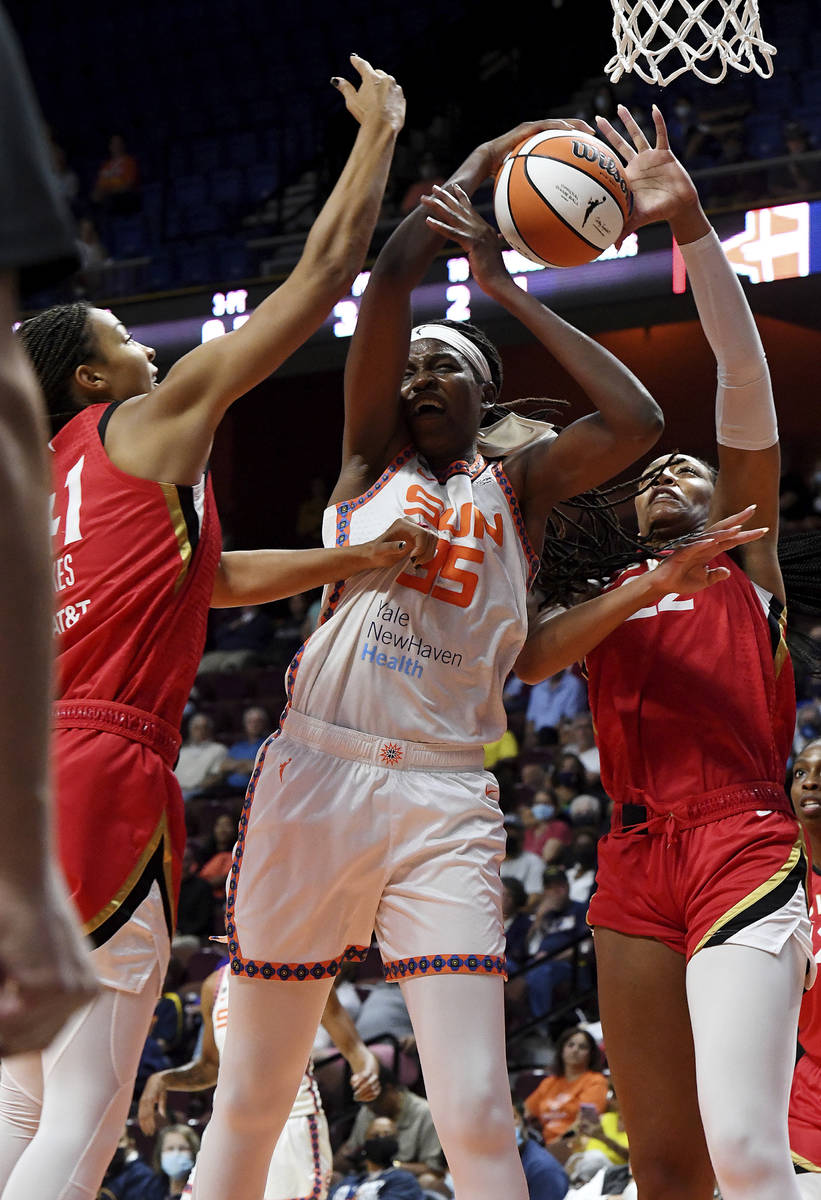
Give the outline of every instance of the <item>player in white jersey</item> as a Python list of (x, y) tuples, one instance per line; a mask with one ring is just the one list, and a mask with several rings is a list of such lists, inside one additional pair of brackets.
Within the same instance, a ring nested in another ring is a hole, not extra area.
[[(327, 1122), (313, 1070), (313, 1061), (309, 1059), (288, 1118), (276, 1144), (270, 1163), (263, 1200), (292, 1200), (296, 1197), (323, 1200), (327, 1194), (332, 1167), (332, 1155)], [(215, 1086), (228, 1023), (230, 971), (222, 966), (203, 982), (201, 993), (202, 1031), (198, 1056), (188, 1064), (155, 1073), (147, 1080), (140, 1099), (138, 1117), (143, 1132), (150, 1136), (157, 1131), (157, 1114), (166, 1117), (166, 1096), (169, 1091), (200, 1091)], [(372, 1102), (380, 1093), (378, 1060), (361, 1040), (351, 1019), (332, 989), (328, 997), (321, 1021), (332, 1041), (350, 1064), (353, 1098), (362, 1102)], [(183, 1194), (191, 1196), (196, 1167), (192, 1172)]]
[[(342, 468), (324, 524), (325, 541), (346, 545), (403, 513), (437, 532), (440, 546), (433, 562), (416, 569), (375, 572), (327, 591), (321, 625), (292, 663), (288, 681), (289, 702), (280, 731), (261, 749), (244, 808), (228, 892), (227, 925), (232, 975), (232, 1011), (211, 1123), (205, 1135), (195, 1193), (196, 1200), (257, 1200), (270, 1152), (297, 1086), (331, 982), (342, 961), (363, 956), (375, 929), (389, 977), (399, 980), (413, 1022), (430, 1107), (461, 1200), (523, 1200), (528, 1195), (513, 1132), (504, 1049), (503, 994), (504, 959), (499, 868), (505, 842), (495, 780), (483, 770), (483, 743), (495, 741), (505, 726), (500, 691), (526, 634), (525, 603), (549, 513), (556, 502), (595, 486), (628, 466), (657, 440), (663, 419), (651, 397), (616, 359), (517, 287), (505, 270), (496, 236), (467, 200), (517, 142), (541, 128), (567, 123), (528, 124), (477, 148), (442, 190), (402, 223), (379, 255), (366, 290), (346, 369)], [(442, 234), (454, 237), (467, 252), (476, 283), (524, 323), (577, 381), (597, 410), (551, 438), (545, 426), (527, 428), (501, 463), (479, 453), (479, 424), (497, 401), (502, 376), (498, 353), (479, 331), (446, 323), (411, 330), (410, 296), (443, 243)]]

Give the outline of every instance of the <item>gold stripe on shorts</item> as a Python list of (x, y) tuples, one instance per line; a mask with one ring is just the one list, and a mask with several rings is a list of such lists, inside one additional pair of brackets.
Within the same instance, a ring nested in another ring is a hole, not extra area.
[(722, 944), (737, 932), (779, 909), (792, 898), (797, 887), (806, 885), (806, 862), (803, 852), (803, 839), (799, 835), (784, 864), (766, 881), (734, 905), (716, 921), (703, 937), (695, 948), (694, 953), (708, 945)]

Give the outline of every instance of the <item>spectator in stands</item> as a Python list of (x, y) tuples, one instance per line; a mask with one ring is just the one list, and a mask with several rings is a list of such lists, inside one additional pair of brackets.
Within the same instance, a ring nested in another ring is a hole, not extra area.
[(203, 655), (198, 670), (198, 674), (230, 672), (258, 664), (269, 648), (272, 632), (271, 623), (265, 610), (256, 604), (234, 608), (218, 610), (212, 613), (211, 630), (211, 648)]
[(569, 1184), (568, 1176), (554, 1155), (548, 1151), (534, 1139), (530, 1135), (525, 1118), (524, 1106), (521, 1101), (513, 1100), (515, 1132), (528, 1189), (529, 1200), (564, 1200), (568, 1194)]
[(202, 940), (214, 933), (214, 896), (212, 886), (198, 874), (202, 863), (196, 848), (189, 843), (183, 852), (180, 893), (178, 905), (175, 942), (180, 937)]
[(586, 786), (586, 778), (584, 767), (576, 754), (564, 753), (559, 758), (553, 780), (553, 786), (558, 806), (561, 811), (567, 811), (574, 798), (583, 793)]
[(572, 1175), (574, 1182), (580, 1179), (588, 1180), (601, 1169), (613, 1166), (625, 1167), (629, 1158), (628, 1138), (615, 1093), (611, 1085), (607, 1098), (608, 1102), (607, 1110), (600, 1114), (588, 1107), (582, 1108), (577, 1124), (577, 1138), (572, 1156), (567, 1165), (568, 1172)]
[(772, 194), (803, 196), (811, 195), (821, 190), (821, 162), (814, 160), (807, 161), (805, 156), (815, 148), (812, 143), (808, 134), (801, 124), (795, 121), (789, 121), (784, 125), (782, 133), (784, 145), (780, 153), (790, 157), (790, 161), (770, 170), (767, 175), (767, 188)]
[(229, 745), (228, 752), (219, 769), (222, 780), (226, 787), (244, 795), (249, 783), (257, 753), (272, 730), (271, 718), (264, 708), (254, 704), (243, 711), (242, 718), (244, 737)]
[(94, 294), (99, 291), (103, 268), (110, 260), (108, 252), (101, 239), (93, 220), (89, 217), (82, 217), (78, 223), (76, 244), (80, 260), (80, 271), (75, 280), (75, 290), (78, 295)]
[(525, 976), (529, 1007), (533, 1018), (542, 1019), (550, 1015), (556, 986), (570, 982), (573, 975), (573, 962), (588, 951), (586, 918), (587, 904), (571, 899), (567, 873), (559, 866), (547, 866), (543, 873), (543, 891), (534, 908), (532, 922), (528, 936), (528, 955), (546, 960), (529, 968)]
[(522, 883), (529, 897), (537, 895), (542, 891), (542, 880), (543, 864), (540, 856), (524, 849), (525, 826), (521, 817), (516, 813), (509, 813), (504, 816), (504, 824), (506, 835), (506, 854), (501, 867), (501, 873), (510, 878), (516, 878)]
[(520, 965), (528, 957), (528, 936), (532, 920), (527, 912), (528, 896), (523, 885), (518, 878), (502, 875), (502, 911), (505, 935), (506, 968), (509, 972)]
[(168, 1126), (160, 1132), (155, 1149), (155, 1170), (161, 1171), (166, 1180), (166, 1189), (162, 1200), (169, 1200), (182, 1194), (200, 1148), (200, 1138), (190, 1126), (180, 1124)]
[(519, 780), (516, 785), (516, 803), (517, 809), (531, 806), (537, 792), (549, 789), (551, 785), (548, 772), (542, 764), (537, 762), (524, 762), (521, 767), (519, 773)]
[(237, 837), (237, 820), (228, 813), (221, 813), (215, 819), (209, 841), (203, 849), (204, 862), (198, 874), (211, 886), (215, 898), (220, 899), (224, 893), (225, 883), (231, 868), (233, 847)]
[(344, 1174), (356, 1169), (358, 1155), (365, 1145), (373, 1120), (378, 1117), (388, 1117), (395, 1123), (397, 1146), (391, 1160), (395, 1166), (418, 1177), (428, 1171), (440, 1176), (444, 1173), (444, 1159), (427, 1100), (411, 1092), (397, 1081), (396, 1076), (383, 1063), (380, 1067), (381, 1091), (379, 1097), (368, 1105), (363, 1105), (357, 1114), (351, 1134), (335, 1156), (334, 1168)]
[(60, 193), (71, 210), (76, 213), (76, 208), (79, 191), (79, 179), (77, 174), (68, 163), (66, 154), (63, 148), (51, 139), (50, 146), (52, 165)]
[(584, 768), (587, 787), (598, 786), (600, 779), (600, 756), (595, 741), (592, 718), (590, 711), (584, 711), (564, 723), (560, 738), (563, 753), (574, 753)]
[(371, 1042), (385, 1035), (393, 1037), (402, 1048), (410, 1050), (416, 1046), (409, 1014), (399, 987), (382, 979), (369, 985), (369, 990), (355, 1019), (357, 1031), (364, 1041)]
[(531, 687), (526, 712), (526, 728), (529, 744), (551, 745), (558, 741), (558, 728), (563, 718), (572, 718), (586, 709), (586, 688), (582, 680), (571, 670), (565, 669)]
[(516, 758), (519, 752), (518, 742), (512, 730), (508, 727), (496, 742), (485, 745), (484, 750), (484, 763), (485, 769), (490, 770), (497, 766), (499, 762), (508, 761)]
[(608, 1080), (599, 1070), (600, 1054), (598, 1046), (591, 1034), (580, 1027), (566, 1029), (557, 1042), (554, 1074), (544, 1079), (525, 1100), (524, 1107), (528, 1115), (539, 1122), (544, 1142), (558, 1157), (567, 1159), (566, 1148), (561, 1146), (563, 1135), (577, 1123), (582, 1103), (592, 1104), (601, 1115), (607, 1108)]
[(185, 800), (220, 782), (220, 768), (228, 753), (225, 745), (214, 740), (214, 723), (207, 713), (195, 713), (189, 720), (186, 740), (181, 747), (175, 769), (175, 773)]
[(133, 1139), (126, 1128), (121, 1136), (113, 1157), (105, 1173), (97, 1200), (166, 1200), (167, 1192), (165, 1179), (154, 1171), (140, 1156)]
[[(597, 853), (597, 834), (595, 828), (579, 828), (574, 835), (572, 844), (567, 856), (568, 867), (567, 872), (570, 899), (587, 906), (595, 882)], [(595, 797), (578, 797), (572, 802), (575, 804), (582, 800), (595, 801)]]
[(119, 134), (115, 134), (110, 137), (108, 157), (100, 164), (92, 193), (92, 201), (103, 208), (106, 212), (117, 214), (127, 214), (135, 212), (139, 206), (139, 171), (136, 158), (128, 152), (124, 138)]
[(184, 1031), (184, 1007), (181, 992), (185, 969), (181, 960), (172, 954), (166, 972), (162, 994), (155, 1008), (154, 1019), (151, 1029), (151, 1035), (163, 1051), (172, 1057), (181, 1047)]
[(399, 1148), (398, 1127), (393, 1120), (384, 1115), (371, 1120), (366, 1129), (362, 1149), (364, 1156), (364, 1167), (345, 1176), (330, 1194), (336, 1200), (365, 1200), (372, 1197), (381, 1200), (423, 1200), (423, 1193), (415, 1174), (400, 1166), (397, 1157)]
[(311, 597), (309, 593), (301, 593), (287, 598), (287, 615), (281, 616), (275, 621), (270, 646), (270, 657), (276, 665), (287, 665), (297, 652), (307, 636), (306, 624)]
[(552, 788), (550, 785), (536, 792), (530, 806), (522, 806), (519, 811), (525, 826), (524, 849), (538, 855), (544, 863), (551, 863), (556, 861), (571, 843), (572, 837), (571, 825), (566, 815), (557, 813), (556, 798)]

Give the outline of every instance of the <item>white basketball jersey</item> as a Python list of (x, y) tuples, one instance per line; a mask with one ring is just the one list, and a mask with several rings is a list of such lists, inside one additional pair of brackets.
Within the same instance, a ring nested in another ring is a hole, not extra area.
[(501, 463), (488, 463), (478, 454), (472, 463), (456, 462), (438, 479), (411, 446), (406, 448), (364, 495), (326, 509), (322, 535), (326, 546), (364, 543), (382, 533), (399, 517), (405, 516), (439, 532), (439, 550), (430, 564), (415, 570), (409, 565), (367, 571), (325, 590), (321, 623), (292, 663), (288, 677), (288, 700), (296, 710), (332, 724), (412, 741), (480, 745), (498, 740), (506, 727), (501, 689), (527, 634), (526, 596), (539, 562), (529, 545), (519, 505)]
[[(228, 1019), (229, 988), (231, 973), (227, 966), (223, 968), (212, 1011), (212, 1017), (215, 1045), (221, 1059), (225, 1043), (225, 1035)], [(316, 1082), (313, 1073), (312, 1064), (309, 1060), (308, 1068), (302, 1078), (294, 1104), (288, 1119), (316, 1114), (322, 1106)]]

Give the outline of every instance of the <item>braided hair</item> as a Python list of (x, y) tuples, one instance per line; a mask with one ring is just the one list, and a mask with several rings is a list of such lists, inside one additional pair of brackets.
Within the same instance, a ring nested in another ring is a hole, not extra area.
[[(688, 541), (688, 535), (660, 545), (632, 532), (623, 525), (616, 511), (619, 506), (634, 499), (654, 484), (661, 473), (681, 452), (673, 451), (653, 472), (608, 488), (591, 490), (555, 506), (547, 524), (537, 585), (544, 597), (540, 607), (570, 607), (594, 596), (625, 567), (652, 559)], [(821, 529), (781, 533), (778, 544), (778, 556), (789, 613), (803, 619), (821, 620)], [(821, 649), (816, 641), (791, 622), (788, 626), (787, 641), (795, 661), (811, 674), (821, 674)], [(717, 478), (717, 468), (697, 458), (708, 470), (713, 480)]]
[(72, 384), (75, 368), (95, 358), (100, 359), (100, 351), (94, 332), (90, 315), (91, 307), (86, 301), (78, 301), (52, 307), (21, 324), (18, 334), (31, 361), (45, 398), (47, 411), (53, 434), (63, 427), (78, 411)]

